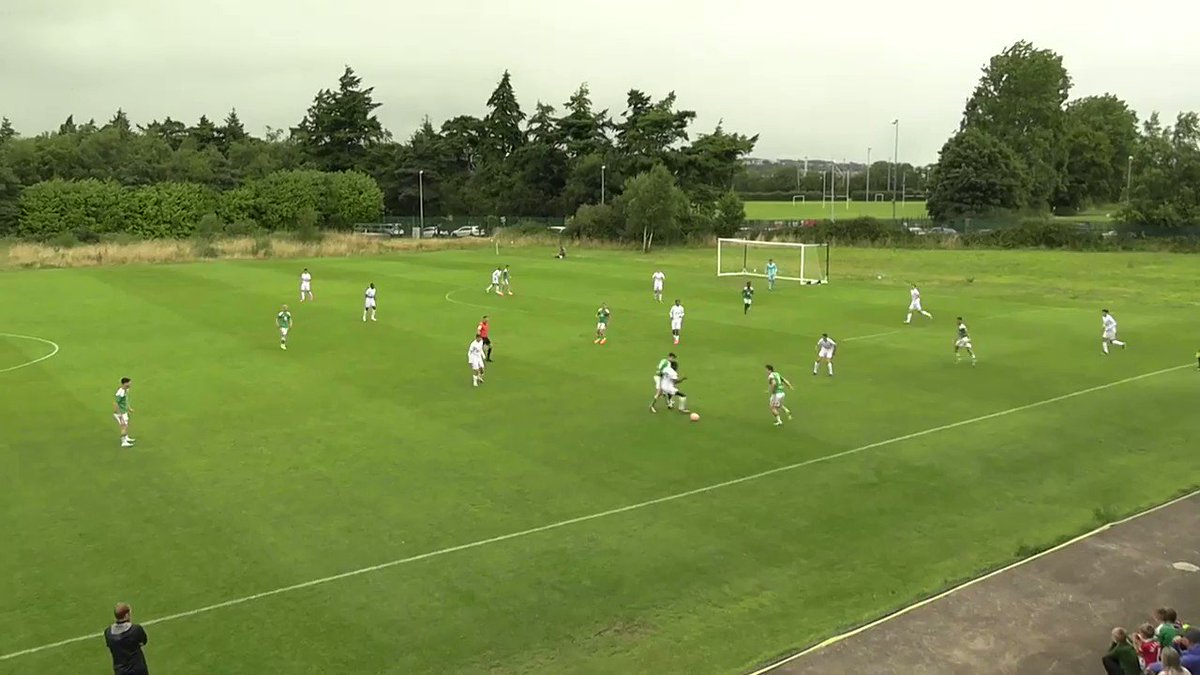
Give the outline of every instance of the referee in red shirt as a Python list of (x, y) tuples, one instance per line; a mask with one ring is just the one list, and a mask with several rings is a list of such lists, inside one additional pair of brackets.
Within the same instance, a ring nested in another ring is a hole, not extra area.
[(483, 315), (481, 321), (478, 325), (476, 331), (481, 337), (483, 342), (486, 361), (491, 362), (492, 344), (489, 335), (489, 324), (487, 315)]

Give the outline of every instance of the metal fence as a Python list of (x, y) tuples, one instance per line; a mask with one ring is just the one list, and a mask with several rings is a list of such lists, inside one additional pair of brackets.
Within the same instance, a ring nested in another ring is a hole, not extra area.
[(385, 216), (378, 221), (369, 223), (359, 223), (354, 226), (355, 233), (371, 236), (426, 238), (437, 237), (486, 237), (503, 228), (517, 228), (531, 232), (559, 229), (566, 227), (566, 219), (561, 217), (489, 216)]

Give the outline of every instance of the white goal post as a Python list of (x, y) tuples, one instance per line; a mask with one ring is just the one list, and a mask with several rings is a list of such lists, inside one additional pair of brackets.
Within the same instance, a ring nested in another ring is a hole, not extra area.
[(717, 277), (739, 276), (766, 277), (766, 266), (770, 260), (774, 261), (778, 269), (776, 279), (798, 281), (804, 284), (828, 284), (829, 244), (813, 244), (748, 240), (744, 239), (718, 238), (717, 243)]

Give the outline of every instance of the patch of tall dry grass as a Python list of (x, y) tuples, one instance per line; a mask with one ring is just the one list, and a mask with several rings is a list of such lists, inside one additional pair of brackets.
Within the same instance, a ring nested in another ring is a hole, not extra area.
[(0, 267), (41, 268), (85, 267), (107, 265), (156, 264), (188, 262), (212, 258), (225, 259), (341, 257), (379, 255), (394, 252), (428, 251), (478, 248), (494, 245), (490, 239), (425, 239), (421, 240), (377, 238), (345, 233), (330, 233), (318, 242), (301, 242), (282, 236), (265, 238), (241, 237), (214, 240), (209, 245), (189, 240), (148, 240), (125, 243), (99, 243), (62, 248), (40, 243), (17, 242), (8, 247), (4, 258), (0, 258)]

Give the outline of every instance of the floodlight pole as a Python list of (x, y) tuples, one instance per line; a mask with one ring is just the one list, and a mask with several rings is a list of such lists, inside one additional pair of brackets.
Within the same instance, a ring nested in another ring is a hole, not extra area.
[(601, 165), (601, 205), (605, 204), (606, 194), (606, 165)]
[(848, 160), (844, 159), (843, 164), (845, 168), (846, 192), (846, 200), (847, 208), (849, 208), (850, 198), (850, 176)]
[(871, 199), (870, 194), (870, 180), (871, 158), (872, 147), (867, 147), (867, 154), (864, 195), (865, 201), (870, 202)]
[(424, 236), (424, 206), (423, 183), (423, 178), (424, 170), (419, 170), (418, 176), (419, 178), (419, 226), (421, 229), (421, 235)]
[(1129, 155), (1127, 159), (1127, 176), (1125, 196), (1125, 201), (1128, 203), (1131, 199), (1131, 189), (1132, 171), (1133, 155)]
[(892, 194), (892, 212), (893, 220), (897, 219), (896, 191), (895, 186), (897, 175), (899, 169), (898, 158), (899, 120), (897, 118), (892, 124), (895, 128), (894, 137), (894, 148), (893, 163), (895, 168), (892, 172), (892, 186), (891, 190)]

